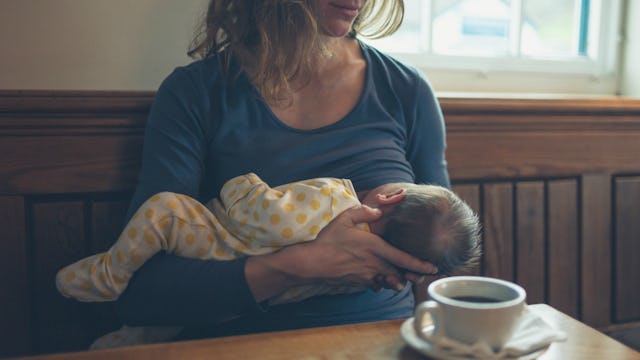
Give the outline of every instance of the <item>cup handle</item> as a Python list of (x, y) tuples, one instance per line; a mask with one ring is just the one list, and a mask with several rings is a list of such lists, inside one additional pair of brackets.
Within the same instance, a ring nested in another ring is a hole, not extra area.
[[(414, 328), (418, 336), (428, 341), (434, 338), (439, 337), (444, 333), (444, 323), (442, 320), (442, 310), (438, 303), (434, 301), (430, 300), (421, 303), (417, 306), (414, 312)], [(422, 325), (424, 316), (427, 312), (430, 314), (433, 322), (434, 328), (433, 334), (427, 338), (424, 333)]]

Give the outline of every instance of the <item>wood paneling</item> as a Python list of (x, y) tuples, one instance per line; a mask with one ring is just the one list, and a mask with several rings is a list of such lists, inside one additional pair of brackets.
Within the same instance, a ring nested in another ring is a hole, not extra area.
[(484, 275), (511, 281), (514, 281), (514, 263), (513, 222), (514, 211), (513, 210), (513, 188), (511, 183), (494, 183), (484, 185), (484, 211), (483, 209), (485, 230), (484, 237), (484, 256), (483, 271)]
[(144, 91), (52, 91), (27, 90), (0, 90), (0, 114), (43, 114), (47, 115), (55, 113), (74, 114), (88, 114), (93, 118), (107, 114), (147, 114), (155, 94), (154, 92)]
[(504, 99), (442, 98), (441, 102), (447, 125), (448, 160), (450, 174), (453, 179), (489, 179), (496, 178), (573, 176), (586, 173), (609, 173), (638, 171), (640, 165), (636, 156), (640, 151), (640, 101), (616, 98), (571, 99)]
[(580, 263), (579, 259), (580, 253), (578, 219), (578, 184), (576, 179), (549, 181), (548, 186), (548, 303), (569, 315), (576, 318), (580, 317), (579, 305), (580, 289)]
[(144, 125), (152, 97), (150, 93), (14, 92), (0, 91), (0, 154), (0, 194), (46, 194), (130, 190), (135, 184), (140, 163)]
[[(453, 184), (452, 189), (462, 200), (466, 202), (469, 206), (478, 216), (482, 224), (481, 201), (481, 190), (479, 184)], [(477, 264), (476, 268), (463, 274), (465, 275), (482, 275), (482, 265), (484, 261), (484, 253), (483, 253), (479, 263)]]
[(39, 137), (28, 137), (21, 136), (9, 137), (0, 142), (0, 151), (3, 155), (0, 159), (0, 193), (9, 193), (54, 194), (61, 193), (129, 190), (136, 181), (142, 148), (140, 136), (88, 136), (82, 137), (73, 136)]
[(611, 186), (611, 177), (607, 175), (589, 175), (582, 177), (582, 215), (581, 224), (582, 246), (581, 276), (582, 288), (582, 319), (593, 326), (605, 326), (610, 324), (611, 304), (611, 276), (612, 272), (611, 265)]
[(104, 252), (116, 241), (125, 225), (126, 213), (130, 199), (126, 199), (102, 200), (92, 202), (91, 209), (91, 253)]
[(640, 239), (640, 176), (617, 178), (615, 184), (615, 235), (615, 257), (614, 268), (615, 272), (614, 281), (615, 320), (619, 322), (640, 320)]
[(544, 182), (517, 182), (516, 187), (516, 257), (517, 261), (516, 270), (516, 281), (527, 290), (527, 302), (532, 303), (541, 303), (545, 301), (545, 233)]
[[(595, 327), (621, 326), (640, 319), (640, 295), (635, 277), (640, 272), (638, 256), (640, 171), (640, 101), (616, 98), (584, 99), (504, 99), (444, 98), (440, 99), (447, 124), (447, 159), (454, 189), (480, 216), (484, 229), (481, 274), (520, 282), (529, 292), (529, 302), (545, 301)], [(0, 238), (6, 251), (0, 254), (0, 355), (74, 350), (87, 346), (95, 337), (118, 326), (111, 304), (82, 304), (62, 298), (54, 288), (53, 277), (59, 268), (90, 253), (106, 249), (119, 233), (139, 169), (144, 125), (154, 93), (10, 91), (0, 91), (0, 190), (0, 226), (6, 231)]]
[[(569, 176), (584, 173), (600, 173), (637, 171), (638, 161), (636, 154), (640, 153), (639, 131), (620, 132), (608, 132), (603, 134), (598, 132), (545, 132), (537, 131), (524, 133), (514, 132), (504, 132), (450, 133), (447, 138), (449, 149), (447, 153), (452, 178), (491, 178), (495, 177), (510, 178), (514, 177)], [(464, 147), (466, 153), (451, 150)]]
[(481, 207), (480, 202), (480, 188), (479, 184), (452, 184), (452, 191), (454, 192), (463, 200), (480, 216)]
[(0, 357), (20, 355), (29, 351), (31, 345), (30, 340), (30, 328), (31, 320), (29, 312), (30, 308), (27, 266), (28, 257), (27, 252), (24, 198), (17, 196), (0, 196), (0, 228), (2, 232), (0, 239), (2, 246), (0, 253), (0, 339), (12, 339), (12, 341), (0, 341)]
[(36, 337), (36, 352), (54, 352), (72, 349), (80, 349), (86, 347), (94, 334), (86, 304), (77, 303), (62, 297), (57, 291), (55, 284), (55, 275), (60, 268), (81, 258), (87, 253), (84, 211), (84, 203), (80, 201), (37, 203), (33, 206), (34, 252), (33, 268), (34, 274), (34, 314), (37, 320)]
[[(600, 97), (572, 98), (560, 96), (553, 98), (546, 96), (524, 98), (525, 94), (517, 97), (503, 98), (493, 98), (481, 95), (476, 97), (462, 96), (447, 96), (439, 99), (444, 112), (448, 116), (465, 116), (470, 125), (482, 129), (488, 127), (493, 130), (495, 125), (499, 130), (530, 122), (529, 118), (520, 115), (535, 116), (585, 115), (583, 120), (569, 120), (558, 122), (554, 128), (578, 127), (577, 125), (586, 125), (590, 128), (599, 129), (606, 129), (611, 128), (610, 124), (597, 121), (604, 116), (620, 116), (640, 114), (640, 100), (617, 97)], [(477, 123), (472, 115), (490, 118), (487, 123)], [(627, 119), (626, 123), (631, 127), (638, 127), (637, 121)], [(507, 121), (502, 118), (495, 119), (498, 116), (510, 116), (511, 120)]]

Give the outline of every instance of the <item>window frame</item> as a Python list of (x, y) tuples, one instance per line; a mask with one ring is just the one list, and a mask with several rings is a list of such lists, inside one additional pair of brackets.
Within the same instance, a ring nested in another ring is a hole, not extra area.
[[(591, 0), (590, 5), (598, 6), (599, 17), (591, 16), (589, 20), (589, 41), (597, 41), (597, 48), (588, 48), (586, 56), (569, 59), (547, 59), (509, 56), (497, 57), (448, 55), (433, 54), (423, 50), (416, 52), (397, 52), (391, 51), (387, 53), (423, 71), (431, 81), (435, 89), (446, 92), (529, 93), (603, 94), (610, 95), (618, 94), (620, 90), (619, 78), (622, 52), (623, 0)], [(434, 3), (430, 0), (424, 2), (422, 16), (432, 18), (429, 8)], [(430, 37), (431, 26), (423, 26), (421, 37)], [(520, 4), (524, 0), (513, 0)], [(519, 43), (511, 45), (519, 47)]]

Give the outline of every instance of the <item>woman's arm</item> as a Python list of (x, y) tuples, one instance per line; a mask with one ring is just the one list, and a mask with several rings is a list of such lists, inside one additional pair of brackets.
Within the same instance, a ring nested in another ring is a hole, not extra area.
[[(117, 302), (116, 306), (122, 320), (128, 325), (186, 325), (206, 322), (214, 323), (237, 317), (260, 309), (247, 286), (244, 276), (245, 259), (221, 262), (182, 258), (160, 253), (147, 262), (138, 270)], [(129, 209), (129, 218), (145, 200), (154, 194), (165, 191), (180, 193), (199, 199), (200, 185), (203, 177), (207, 145), (205, 124), (200, 119), (208, 117), (207, 110), (198, 100), (206, 92), (189, 80), (189, 75), (184, 71), (177, 70), (165, 80), (158, 92), (151, 110), (145, 134), (142, 166), (137, 187)]]
[(323, 229), (315, 241), (287, 247), (276, 253), (228, 261), (201, 261), (160, 254), (146, 263), (136, 274), (118, 303), (121, 316), (131, 325), (183, 325), (209, 323), (214, 324), (263, 310), (256, 302), (267, 300), (294, 286), (321, 283), (331, 285), (362, 285), (374, 287), (382, 286), (398, 289), (404, 285), (405, 277), (398, 270), (399, 266), (417, 273), (433, 273), (436, 269), (430, 264), (419, 260), (393, 247), (375, 235), (355, 227), (355, 223), (375, 221), (380, 215), (379, 211), (366, 207), (355, 207), (344, 212)]
[(446, 144), (446, 138), (445, 123), (438, 100), (428, 82), (418, 74), (416, 74), (417, 81), (415, 94), (416, 96), (411, 103), (407, 105), (410, 109), (407, 113), (410, 118), (406, 120), (408, 125), (407, 134), (407, 159), (411, 163), (415, 176), (415, 183), (430, 183), (450, 188), (450, 183), (445, 156)]
[(357, 206), (343, 212), (321, 231), (315, 241), (289, 246), (276, 253), (252, 257), (247, 260), (245, 273), (248, 285), (255, 299), (261, 301), (274, 297), (290, 287), (320, 283), (332, 286), (341, 285), (362, 285), (372, 287), (382, 286), (399, 290), (404, 286), (406, 276), (397, 269), (402, 268), (420, 274), (430, 274), (438, 271), (432, 264), (420, 260), (390, 245), (379, 237), (369, 232), (359, 229), (355, 225), (359, 223), (376, 221), (381, 215), (381, 211), (365, 206)]
[(252, 312), (263, 311), (255, 300), (245, 281), (244, 272), (246, 258), (232, 261), (208, 261), (191, 259), (160, 253), (143, 265), (136, 273), (130, 282), (126, 290), (117, 302), (116, 308), (124, 323), (130, 325), (159, 325), (176, 326), (195, 325), (207, 323), (213, 324), (236, 318)]

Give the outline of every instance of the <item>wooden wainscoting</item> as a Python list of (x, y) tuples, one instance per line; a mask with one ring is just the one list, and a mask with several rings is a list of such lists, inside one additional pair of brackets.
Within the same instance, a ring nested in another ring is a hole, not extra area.
[[(602, 330), (640, 325), (640, 287), (635, 275), (640, 273), (640, 223), (640, 101), (624, 99), (489, 99), (448, 97), (440, 99), (447, 123), (448, 159), (454, 190), (480, 214), (484, 228), (484, 256), (478, 273), (515, 281), (527, 288), (530, 303), (545, 302)], [(3, 250), (0, 254), (0, 357), (83, 349), (97, 336), (119, 326), (110, 304), (83, 304), (60, 297), (55, 290), (53, 279), (58, 268), (87, 255), (105, 249), (123, 227), (124, 214), (139, 170), (143, 128), (154, 93), (0, 91), (0, 225)]]
[(640, 247), (640, 228), (635, 220), (640, 208), (638, 185), (640, 164), (640, 101), (620, 98), (536, 100), (532, 99), (466, 99), (446, 98), (441, 100), (447, 123), (449, 169), (457, 191), (474, 205), (481, 215), (485, 229), (484, 240), (485, 252), (482, 271), (485, 275), (514, 280), (527, 288), (530, 303), (545, 302), (593, 326), (610, 329), (616, 325), (640, 320), (640, 293), (635, 274), (640, 273), (640, 260), (636, 255)]
[(118, 326), (113, 309), (108, 303), (94, 304), (79, 303), (61, 297), (55, 289), (54, 276), (61, 267), (91, 253), (104, 250), (118, 235), (123, 226), (125, 213), (138, 173), (142, 148), (142, 138), (147, 115), (154, 93), (5, 92), (0, 92), (0, 225), (3, 230), (0, 240), (4, 249), (0, 254), (0, 356), (45, 353), (83, 349), (96, 337)]

